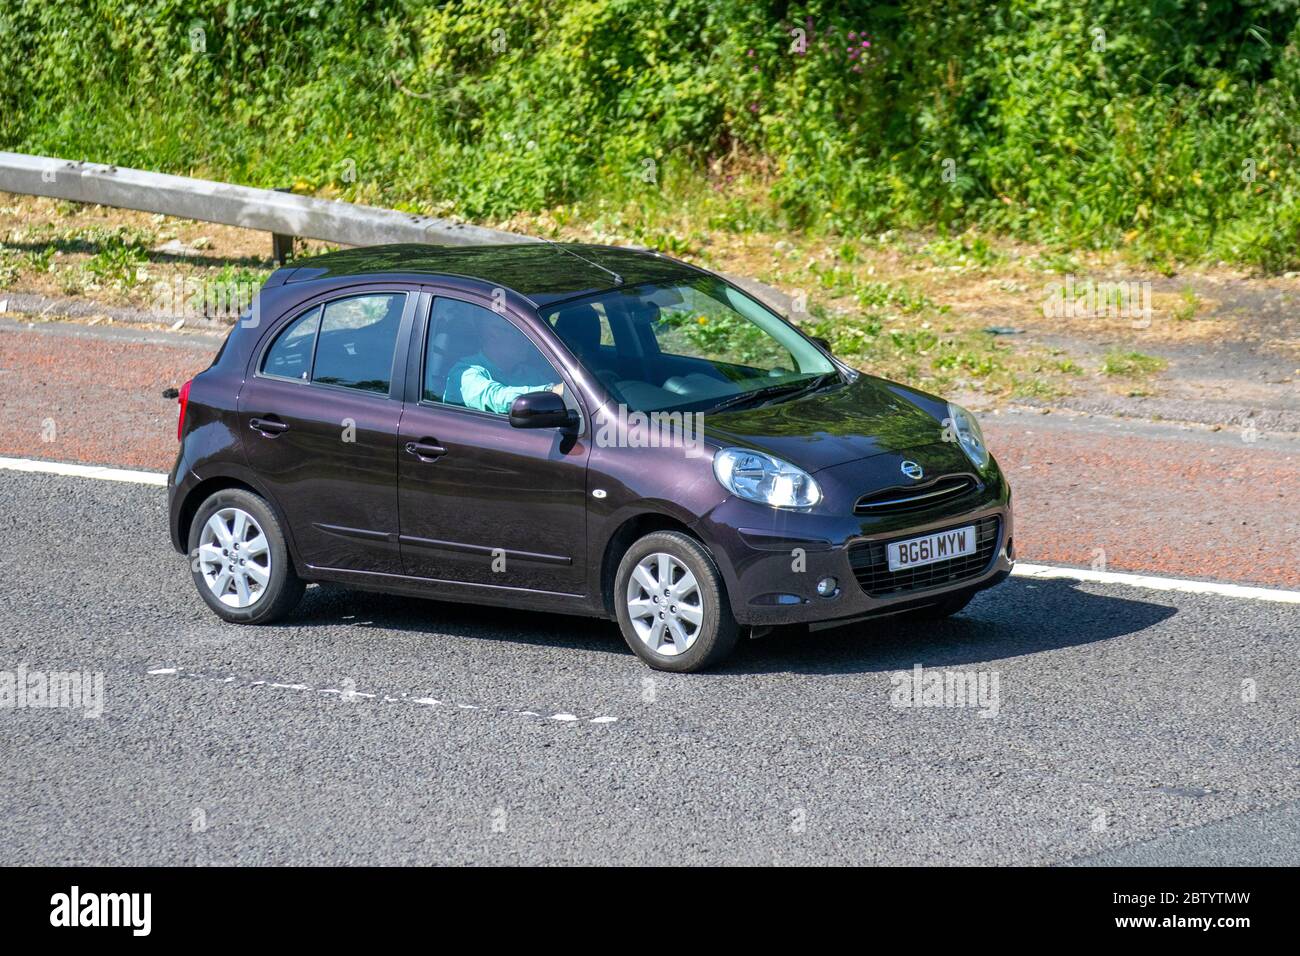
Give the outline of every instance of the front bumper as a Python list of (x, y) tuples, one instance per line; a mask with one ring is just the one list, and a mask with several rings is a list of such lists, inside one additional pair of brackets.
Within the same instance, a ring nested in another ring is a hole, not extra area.
[[(922, 606), (944, 596), (994, 586), (1009, 574), (1014, 564), (1013, 519), (1010, 489), (995, 466), (979, 490), (946, 505), (918, 513), (872, 517), (780, 511), (730, 497), (695, 527), (711, 548), (724, 578), (737, 622), (751, 626), (834, 623)], [(908, 576), (881, 572), (884, 543), (968, 525), (977, 526), (981, 546), (976, 556)], [(839, 585), (829, 597), (818, 594), (817, 583), (831, 576)]]

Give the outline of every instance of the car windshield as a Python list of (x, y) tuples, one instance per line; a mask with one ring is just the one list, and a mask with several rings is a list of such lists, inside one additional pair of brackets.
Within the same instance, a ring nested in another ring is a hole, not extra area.
[(542, 310), (542, 315), (584, 366), (608, 388), (616, 400), (637, 411), (704, 410), (783, 398), (839, 379), (838, 369), (823, 353), (762, 304), (714, 278), (704, 275), (679, 282), (645, 284), (585, 297)]

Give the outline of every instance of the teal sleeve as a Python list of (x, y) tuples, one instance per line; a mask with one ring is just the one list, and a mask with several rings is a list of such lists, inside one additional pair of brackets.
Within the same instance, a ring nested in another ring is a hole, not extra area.
[(485, 368), (478, 365), (470, 365), (461, 373), (460, 384), (461, 397), (466, 407), (503, 414), (508, 413), (510, 406), (517, 397), (531, 392), (548, 390), (551, 385), (521, 386), (506, 386), (493, 380)]

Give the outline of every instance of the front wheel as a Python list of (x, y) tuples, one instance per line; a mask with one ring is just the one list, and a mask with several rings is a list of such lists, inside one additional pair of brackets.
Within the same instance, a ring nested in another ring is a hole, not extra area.
[(642, 537), (624, 554), (616, 575), (614, 595), (620, 629), (629, 647), (652, 668), (676, 672), (695, 672), (719, 662), (732, 653), (739, 633), (721, 577), (710, 554), (698, 541), (679, 531), (658, 531)]
[(202, 599), (224, 620), (234, 623), (255, 624), (268, 623), (289, 613), (296, 606), (304, 591), (304, 584), (295, 572), (280, 523), (265, 500), (247, 490), (232, 488), (213, 493), (199, 508), (190, 527), (189, 544), (192, 576)]

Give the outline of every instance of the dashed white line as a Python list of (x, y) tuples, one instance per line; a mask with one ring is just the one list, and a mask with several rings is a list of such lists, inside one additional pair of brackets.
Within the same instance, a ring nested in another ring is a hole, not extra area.
[[(315, 688), (303, 683), (272, 682), (267, 680), (243, 681), (247, 687), (265, 687), (274, 689), (312, 692), (323, 695), (341, 695), (347, 700), (381, 700), (387, 703), (409, 703), (431, 708), (443, 705), (443, 701), (430, 697), (409, 698), (352, 691), (341, 691), (336, 688)], [(234, 676), (223, 676), (188, 670), (182, 667), (160, 667), (147, 670), (145, 674), (157, 676), (178, 676), (227, 684), (235, 683), (239, 680)], [(488, 713), (509, 713), (508, 708), (479, 706), (475, 704), (448, 702), (453, 703), (457, 709)], [(619, 721), (617, 716), (601, 715), (585, 719), (590, 724), (609, 724)], [(584, 719), (566, 712), (560, 712), (552, 715), (549, 719), (564, 722), (578, 722)], [(512, 713), (522, 716), (541, 717), (540, 713), (528, 710), (517, 710)]]

